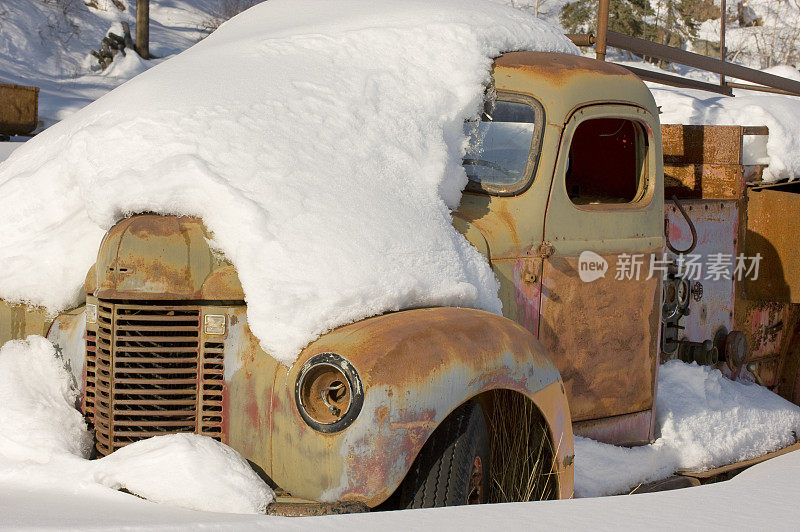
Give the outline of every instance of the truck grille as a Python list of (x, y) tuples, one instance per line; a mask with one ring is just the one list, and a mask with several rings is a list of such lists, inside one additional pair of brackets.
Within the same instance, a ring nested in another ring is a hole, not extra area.
[[(222, 440), (224, 371), (222, 342), (203, 342), (201, 330), (201, 307), (177, 305), (119, 304), (100, 300), (98, 306), (97, 332), (94, 337), (87, 331), (87, 372), (85, 410), (88, 418), (94, 424), (99, 454), (106, 455), (130, 443), (153, 436), (181, 432), (193, 432)], [(90, 361), (93, 375), (89, 377)]]

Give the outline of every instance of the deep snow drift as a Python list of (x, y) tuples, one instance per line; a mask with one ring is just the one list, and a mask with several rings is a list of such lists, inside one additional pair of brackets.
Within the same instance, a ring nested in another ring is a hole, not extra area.
[[(0, 348), (0, 419), (5, 429), (0, 435), (0, 484), (16, 483), (34, 490), (59, 486), (69, 490), (80, 484), (126, 490), (153, 501), (199, 510), (261, 514), (275, 496), (237, 452), (211, 439), (191, 434), (178, 434), (141, 440), (99, 460), (88, 461), (91, 438), (76, 407), (77, 393), (72, 373), (65, 367), (66, 361), (45, 338), (31, 335), (26, 341), (10, 341)], [(677, 470), (709, 468), (754, 458), (794, 443), (800, 430), (800, 409), (759, 385), (729, 381), (718, 370), (675, 361), (660, 366), (656, 418), (657, 440), (651, 445), (629, 449), (603, 444), (577, 436), (575, 446), (575, 496), (590, 497), (628, 492), (640, 484), (670, 476)]]
[(221, 531), (266, 530), (303, 530), (352, 532), (358, 530), (429, 530), (462, 532), (466, 530), (584, 530), (588, 531), (657, 530), (671, 531), (686, 529), (727, 532), (734, 530), (796, 530), (799, 516), (797, 501), (800, 496), (800, 452), (793, 452), (750, 468), (729, 481), (687, 489), (627, 496), (552, 501), (479, 505), (297, 518), (195, 512), (153, 504), (121, 493), (81, 486), (71, 490), (59, 490), (42, 487), (30, 489), (0, 481), (0, 527), (31, 530), (83, 531), (95, 529), (154, 530), (178, 530), (197, 529)]
[(500, 311), (496, 280), (486, 260), (451, 226), (450, 209), (456, 207), (467, 178), (460, 164), (465, 144), (463, 121), (478, 114), (493, 58), (503, 51), (519, 49), (572, 52), (577, 49), (554, 28), (518, 10), (479, 0), (406, 1), (377, 5), (368, 1), (273, 0), (248, 10), (184, 53), (149, 70), (31, 140), (0, 166), (0, 298), (45, 306), (53, 312), (77, 303), (84, 277), (95, 257), (102, 233), (125, 214), (146, 211), (201, 216), (214, 233), (215, 245), (236, 265), (247, 299), (249, 325), (267, 352), (289, 364), (309, 341), (331, 328), (386, 311), (418, 306), (457, 305)]
[(761, 386), (751, 383), (735, 382), (726, 378), (717, 370), (678, 361), (671, 361), (659, 367), (656, 419), (657, 439), (653, 444), (629, 449), (600, 443), (585, 438), (575, 437), (575, 473), (576, 495), (584, 497), (602, 496), (627, 492), (641, 484), (667, 477), (679, 470), (701, 470), (755, 458), (795, 443), (800, 432), (800, 408)]
[(73, 376), (65, 364), (65, 360), (48, 340), (39, 336), (30, 336), (25, 340), (10, 341), (0, 348), (0, 422), (4, 428), (0, 435), (0, 483), (24, 485), (26, 489), (59, 488), (72, 491), (77, 486), (107, 487), (116, 490), (121, 488), (152, 501), (198, 510), (240, 513), (262, 513), (275, 496), (272, 490), (255, 474), (246, 461), (234, 450), (210, 438), (191, 434), (179, 434), (156, 437), (134, 443), (98, 460), (88, 460), (92, 439), (81, 415), (75, 407), (78, 395)]
[[(261, 513), (274, 496), (236, 452), (208, 438), (184, 433), (140, 441), (99, 460), (88, 461), (76, 455), (85, 454), (87, 441), (81, 417), (72, 406), (76, 397), (71, 375), (50, 342), (34, 335), (25, 341), (11, 341), (0, 349), (0, 420), (5, 428), (0, 437), (0, 527), (25, 527), (65, 529), (110, 528), (184, 528), (192, 524), (220, 529), (312, 527), (345, 529), (418, 527), (462, 530), (482, 522), (501, 529), (536, 522), (537, 526), (601, 528), (629, 524), (637, 527), (674, 527), (674, 519), (653, 519), (665, 515), (700, 525), (713, 517), (713, 524), (744, 526), (746, 515), (762, 526), (770, 518), (773, 525), (790, 522), (797, 514), (799, 452), (758, 465), (727, 482), (671, 492), (621, 497), (388, 512), (304, 519), (220, 514), (211, 512)], [(721, 465), (727, 461), (750, 457), (792, 442), (786, 438), (800, 418), (800, 410), (760, 386), (726, 381), (717, 371), (673, 361), (661, 367), (659, 409), (660, 440), (651, 446), (635, 449), (616, 448), (581, 439), (576, 444), (576, 480), (579, 493), (603, 492), (597, 482), (606, 482), (605, 492), (627, 490), (646, 480), (667, 476), (676, 468)], [(115, 491), (121, 487), (151, 500), (208, 512), (197, 513), (155, 504)], [(622, 479), (610, 490), (608, 479)], [(735, 505), (747, 501), (740, 512)], [(678, 455), (678, 445), (688, 452)]]

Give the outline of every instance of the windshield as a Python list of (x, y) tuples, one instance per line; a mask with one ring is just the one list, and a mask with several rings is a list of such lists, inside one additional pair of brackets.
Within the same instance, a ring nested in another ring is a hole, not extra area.
[(465, 123), (464, 128), (469, 140), (468, 148), (462, 163), (470, 180), (481, 185), (481, 188), (506, 187), (519, 183), (525, 176), (525, 171), (531, 155), (531, 147), (536, 132), (537, 114), (536, 109), (528, 104), (505, 101), (497, 101), (493, 109), (483, 113), (481, 120), (469, 121)]

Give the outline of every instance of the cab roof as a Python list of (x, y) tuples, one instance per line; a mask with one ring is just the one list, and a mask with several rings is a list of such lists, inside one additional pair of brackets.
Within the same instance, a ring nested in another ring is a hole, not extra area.
[(646, 109), (656, 117), (658, 110), (652, 95), (642, 80), (622, 66), (576, 55), (548, 52), (509, 52), (495, 59), (493, 72), (496, 90), (527, 94), (536, 98), (544, 107), (548, 123), (562, 125), (574, 109), (593, 103), (611, 103), (635, 105)]

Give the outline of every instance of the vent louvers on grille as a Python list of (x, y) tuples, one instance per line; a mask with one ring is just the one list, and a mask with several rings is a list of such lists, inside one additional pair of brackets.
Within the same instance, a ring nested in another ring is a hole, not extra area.
[(86, 349), (86, 377), (85, 392), (83, 398), (82, 408), (90, 425), (94, 424), (95, 387), (96, 355), (96, 331), (87, 330), (84, 337)]
[[(222, 439), (224, 370), (223, 365), (223, 343), (201, 343), (201, 312), (199, 307), (174, 305), (124, 304), (99, 301), (96, 343), (93, 415), (99, 454), (106, 455), (125, 445), (151, 436), (179, 432), (194, 432)], [(87, 398), (90, 383), (87, 376)], [(87, 341), (87, 360), (89, 356), (89, 345)]]

